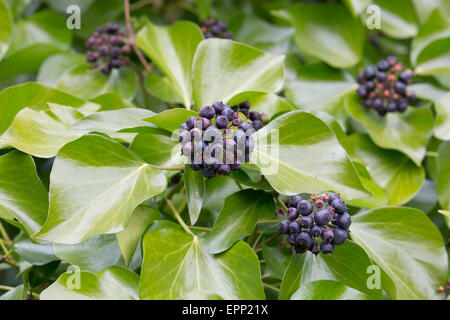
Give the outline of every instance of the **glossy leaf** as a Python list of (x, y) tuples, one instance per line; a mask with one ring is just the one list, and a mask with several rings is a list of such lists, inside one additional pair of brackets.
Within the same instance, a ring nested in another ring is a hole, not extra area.
[(250, 234), (255, 227), (257, 220), (264, 218), (269, 218), (274, 216), (275, 212), (275, 206), (273, 198), (270, 194), (260, 191), (246, 189), (233, 194), (225, 199), (224, 207), (217, 218), (211, 231), (205, 236), (207, 241), (207, 248), (210, 253), (219, 253), (224, 251), (231, 247), (236, 241)]
[(325, 123), (316, 117), (308, 113), (300, 111), (292, 111), (275, 119), (255, 134), (256, 146), (251, 155), (250, 161), (258, 166), (273, 188), (283, 194), (292, 195), (304, 192), (313, 193), (325, 190), (334, 190), (340, 192), (344, 198), (349, 199), (364, 197), (370, 195), (362, 185), (355, 168), (334, 134)]
[(345, 68), (353, 66), (360, 61), (362, 54), (363, 33), (364, 29), (359, 19), (354, 18), (350, 12), (344, 4), (335, 4), (328, 3), (324, 4), (316, 4), (312, 5), (308, 4), (299, 5), (275, 12), (277, 15), (286, 19), (296, 28), (295, 39), (300, 48), (309, 54), (317, 57), (334, 67), (341, 68)]
[(22, 284), (5, 293), (0, 296), (0, 300), (27, 300), (28, 295), (26, 290), (23, 284)]
[(291, 254), (287, 253), (290, 251), (287, 248), (269, 247), (263, 243), (262, 248), (262, 254), (264, 258), (265, 263), (268, 269), (270, 269), (271, 273), (272, 274), (279, 279), (282, 279), (287, 268), (290, 262)]
[(352, 117), (364, 126), (373, 141), (379, 146), (386, 149), (392, 149), (400, 151), (408, 155), (419, 167), (424, 157), (428, 141), (431, 136), (433, 127), (433, 117), (429, 106), (424, 106), (417, 108), (409, 107), (405, 113), (389, 113), (384, 117), (379, 116), (374, 110), (368, 110), (363, 107), (362, 102), (355, 94), (347, 98), (346, 103), (347, 110)]
[(65, 72), (85, 63), (86, 58), (84, 55), (72, 52), (65, 53), (55, 54), (46, 59), (42, 64), (39, 70), (37, 77), (37, 82), (47, 86), (56, 87), (59, 80)]
[(140, 206), (135, 209), (127, 226), (124, 230), (116, 234), (118, 243), (125, 261), (125, 265), (128, 266), (135, 252), (141, 238), (151, 223), (160, 218), (160, 212), (156, 209), (151, 207), (145, 206)]
[(251, 105), (251, 110), (255, 110), (261, 112), (259, 113), (264, 113), (271, 117), (279, 113), (291, 111), (297, 108), (288, 102), (283, 98), (275, 94), (265, 94), (256, 96), (248, 100)]
[(413, 6), (410, 0), (398, 0), (394, 1), (384, 0), (375, 0), (374, 4), (379, 6), (381, 10), (380, 13), (380, 18), (381, 30), (391, 37), (398, 39), (407, 39), (416, 36), (418, 32), (418, 26), (416, 22), (416, 14)]
[(115, 233), (122, 231), (127, 224), (135, 208), (145, 200), (164, 191), (167, 181), (163, 174), (142, 161), (138, 156), (121, 145), (109, 139), (95, 135), (88, 135), (68, 144), (60, 150), (53, 166), (51, 179), (49, 216), (43, 229), (34, 237), (59, 243), (74, 244), (82, 241), (96, 234)]
[(16, 219), (22, 224), (25, 231), (30, 234), (37, 232), (42, 226), (46, 219), (48, 207), (48, 196), (46, 191), (36, 172), (36, 167), (31, 157), (15, 150), (0, 157), (0, 216), (5, 219), (10, 220)]
[(48, 263), (52, 261), (58, 260), (53, 251), (53, 247), (51, 243), (41, 242), (43, 243), (33, 243), (25, 234), (21, 233), (19, 236), (14, 239), (14, 252), (18, 254), (22, 259), (35, 265), (39, 265), (40, 266)]
[(352, 217), (351, 233), (352, 239), (366, 251), (370, 258), (382, 268), (387, 277), (382, 277), (382, 284), (391, 299), (437, 299), (441, 297), (436, 288), (446, 281), (448, 266), (447, 255), (445, 251), (443, 239), (438, 230), (424, 213), (417, 209), (394, 207), (388, 207), (370, 210)]
[(144, 260), (141, 273), (140, 288), (140, 299), (219, 299), (264, 299), (264, 295), (257, 256), (251, 248), (244, 242), (239, 242), (225, 252), (217, 255), (211, 255), (207, 253), (200, 239), (196, 236), (192, 236), (180, 230), (174, 229), (158, 229), (148, 233), (144, 239)]
[(438, 172), (437, 191), (440, 202), (444, 210), (450, 210), (450, 142), (445, 142), (439, 147), (437, 160), (438, 162)]
[(249, 99), (251, 97), (258, 94), (275, 92), (281, 89), (284, 78), (284, 56), (270, 54), (237, 42), (221, 39), (209, 39), (201, 42), (198, 47), (195, 56), (193, 64), (193, 82), (195, 101), (198, 108), (218, 101), (222, 101), (234, 105)]
[(14, 34), (9, 49), (0, 64), (1, 73), (0, 78), (9, 77), (24, 73), (32, 73), (38, 71), (41, 64), (50, 55), (58, 53), (67, 49), (71, 42), (71, 32), (67, 28), (65, 24), (65, 19), (61, 17), (58, 13), (48, 10), (43, 10), (25, 19), (19, 21), (14, 28)]
[(186, 166), (184, 173), (184, 183), (186, 194), (191, 225), (195, 224), (200, 214), (205, 195), (205, 180), (201, 172), (202, 171), (195, 171), (190, 168), (190, 166)]
[(366, 294), (362, 292), (349, 287), (342, 283), (336, 281), (328, 280), (321, 280), (317, 281), (311, 282), (302, 287), (298, 290), (292, 295), (291, 300), (372, 300), (373, 298)]
[(434, 129), (434, 133), (436, 137), (442, 140), (450, 140), (450, 92), (440, 98), (435, 104), (436, 114), (436, 119)]
[(170, 80), (179, 97), (187, 108), (191, 107), (192, 101), (192, 76), (191, 69), (192, 63), (197, 46), (203, 38), (202, 33), (196, 25), (190, 22), (184, 21), (178, 21), (167, 27), (155, 25), (149, 22), (137, 35), (136, 41), (139, 46), (152, 60), (158, 67)]
[(139, 277), (131, 271), (119, 266), (113, 266), (95, 274), (87, 271), (82, 271), (78, 274), (74, 271), (62, 274), (52, 285), (44, 290), (40, 296), (41, 300), (128, 300), (138, 300)]
[(8, 50), (12, 35), (12, 19), (11, 14), (7, 5), (4, 0), (0, 0), (0, 60), (2, 59)]
[(369, 276), (368, 269), (372, 264), (371, 260), (361, 248), (353, 243), (347, 241), (344, 245), (336, 246), (333, 254), (327, 256), (320, 253), (317, 257), (308, 251), (306, 254), (298, 254), (293, 257), (284, 275), (279, 296), (280, 301), (289, 299), (300, 289), (307, 284), (319, 280), (333, 280), (338, 281), (354, 289), (361, 291), (375, 299), (381, 299), (381, 289), (369, 288), (367, 284)]
[(359, 134), (355, 134), (350, 137), (354, 155), (358, 157), (363, 163), (377, 184), (383, 188), (388, 196), (390, 205), (396, 205), (405, 203), (413, 197), (420, 189), (424, 183), (425, 175), (423, 168), (417, 166), (405, 155), (397, 151), (391, 150), (387, 150), (377, 147), (370, 139), (367, 135)]
[(170, 132), (174, 132), (175, 130), (179, 129), (180, 125), (185, 122), (188, 118), (193, 116), (199, 118), (198, 113), (193, 111), (179, 108), (173, 108), (175, 109), (170, 109), (157, 114), (151, 117), (143, 119), (143, 120), (154, 124), (161, 128), (166, 130)]
[(371, 0), (344, 0), (350, 10), (355, 17), (359, 15), (371, 2)]

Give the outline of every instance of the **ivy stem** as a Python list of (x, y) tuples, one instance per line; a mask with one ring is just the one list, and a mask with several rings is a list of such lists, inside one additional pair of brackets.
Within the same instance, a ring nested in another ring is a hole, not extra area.
[(288, 209), (287, 206), (282, 202), (279, 196), (280, 195), (276, 193), (275, 192), (274, 197), (279, 206), (282, 207), (287, 213)]
[(11, 240), (3, 225), (1, 221), (0, 222), (0, 232), (2, 235), (2, 236), (4, 239), (8, 244), (11, 243)]
[[(0, 285), (0, 290), (5, 291), (9, 291), (14, 289), (14, 287), (2, 285)], [(30, 292), (33, 296), (35, 298), (39, 299), (40, 297), (40, 295), (36, 293), (30, 291), (29, 294)]]
[(240, 183), (236, 180), (234, 180), (239, 189), (242, 190), (244, 189)]
[(155, 165), (151, 165), (151, 166), (160, 170), (175, 171), (181, 171), (185, 169), (185, 166), (169, 167)]
[(254, 242), (258, 235), (258, 231), (255, 229), (257, 228), (255, 228), (252, 233), (251, 233), (247, 239), (247, 243), (251, 246), (252, 246)]
[(188, 226), (186, 224), (181, 217), (179, 213), (175, 207), (173, 203), (170, 199), (166, 198), (165, 199), (168, 205), (172, 211), (175, 217), (180, 224), (186, 232), (195, 237), (195, 236)]
[(267, 288), (275, 291), (279, 293), (280, 291), (280, 289), (276, 287), (271, 285), (264, 282), (263, 281), (263, 286)]
[(124, 0), (124, 12), (126, 25), (128, 36), (128, 40), (130, 44), (133, 48), (139, 60), (142, 64), (147, 72), (151, 72), (152, 70), (150, 66), (147, 62), (145, 58), (140, 50), (137, 46), (135, 41), (135, 37), (131, 23), (130, 10), (130, 1), (128, 0)]
[(256, 247), (263, 235), (262, 231), (261, 233), (259, 233), (256, 239), (253, 244), (252, 249), (255, 249)]
[(438, 153), (437, 152), (427, 151), (426, 154), (426, 156), (431, 157), (437, 157), (438, 155)]
[(157, 1), (151, 0), (141, 0), (139, 1), (134, 3), (130, 5), (130, 9), (131, 11), (139, 9), (146, 6), (146, 5), (150, 5)]
[[(273, 236), (264, 241), (267, 244), (279, 237), (282, 234), (279, 232), (277, 233)], [(257, 252), (261, 249), (262, 245), (262, 243), (260, 243), (254, 248), (255, 252)]]
[(207, 227), (195, 226), (189, 226), (190, 229), (201, 231), (207, 232), (211, 232), (212, 229)]

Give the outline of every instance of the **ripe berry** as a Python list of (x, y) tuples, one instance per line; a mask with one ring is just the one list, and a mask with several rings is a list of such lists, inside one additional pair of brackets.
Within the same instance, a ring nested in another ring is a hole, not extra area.
[(123, 65), (123, 64), (122, 60), (118, 59), (112, 59), (111, 62), (111, 67), (113, 68), (117, 68), (115, 69), (122, 67)]
[(287, 212), (287, 216), (289, 220), (294, 220), (298, 218), (299, 214), (296, 208), (291, 208), (293, 207), (289, 208)]
[(370, 80), (374, 78), (375, 78), (376, 74), (376, 70), (374, 68), (369, 66), (364, 69), (363, 75), (365, 80)]
[(214, 102), (212, 105), (212, 106), (214, 109), (216, 113), (216, 115), (221, 115), (221, 114), (223, 111), (225, 107), (225, 105), (221, 102)]
[(335, 199), (331, 204), (331, 205), (335, 210), (335, 212), (339, 214), (343, 214), (347, 209), (345, 204), (343, 200), (339, 199)]
[(199, 115), (202, 117), (209, 119), (212, 119), (216, 114), (216, 112), (213, 106), (204, 106), (204, 107), (200, 109)]
[(289, 232), (292, 234), (297, 234), (299, 233), (301, 229), (298, 221), (293, 221), (289, 223)]
[(203, 170), (202, 169), (202, 165), (200, 164), (190, 164), (191, 169), (195, 171)]
[(228, 121), (232, 121), (234, 118), (234, 112), (231, 108), (227, 107), (222, 111), (221, 115), (225, 117)]
[(334, 251), (334, 247), (332, 243), (326, 242), (322, 242), (320, 246), (320, 251), (324, 254), (330, 254)]
[(217, 172), (219, 175), (226, 176), (224, 175), (229, 175), (231, 170), (229, 165), (227, 164), (222, 164), (222, 166), (221, 164), (217, 170)]
[(120, 56), (121, 52), (121, 48), (116, 46), (114, 46), (113, 48), (112, 46), (110, 53), (113, 58), (116, 58)]
[(322, 232), (322, 228), (316, 224), (311, 228), (311, 232), (310, 230), (312, 236), (317, 237), (321, 236)]
[(260, 120), (254, 120), (252, 123), (253, 126), (256, 131), (260, 130), (264, 125), (263, 124)]
[(344, 229), (347, 229), (351, 224), (351, 216), (347, 213), (343, 213), (345, 214), (338, 215), (336, 219), (336, 222), (338, 226)]
[(339, 194), (335, 193), (330, 193), (328, 196), (328, 203), (332, 204), (331, 203), (336, 199), (339, 199), (340, 198)]
[(249, 130), (253, 127), (248, 123), (244, 122), (239, 125), (239, 129), (243, 130), (245, 133), (248, 129)]
[(305, 229), (308, 229), (312, 227), (313, 223), (313, 218), (310, 216), (304, 216), (306, 217), (302, 217), (299, 221), (300, 226)]
[(390, 67), (390, 66), (389, 62), (385, 60), (381, 60), (377, 65), (378, 70), (381, 71), (387, 71)]
[(181, 143), (183, 147), (186, 143), (191, 141), (191, 139), (190, 132), (188, 131), (184, 131), (180, 133), (179, 140)]
[(291, 200), (292, 203), (295, 208), (297, 208), (297, 207), (299, 203), (302, 199), (302, 197), (298, 195), (296, 195), (292, 197)]
[(327, 210), (319, 210), (314, 216), (315, 223), (320, 226), (323, 226), (328, 224), (331, 220), (331, 215), (329, 211)]
[(315, 255), (319, 254), (320, 250), (317, 242), (315, 240), (312, 248), (311, 251), (314, 255)]
[(405, 84), (401, 82), (397, 82), (394, 87), (395, 91), (400, 94), (404, 94), (406, 91), (406, 86)]
[(298, 235), (296, 239), (296, 245), (307, 249), (311, 248), (313, 244), (313, 239), (311, 235), (308, 231), (301, 231)]
[(261, 117), (259, 112), (255, 111), (251, 111), (249, 117), (250, 115), (250, 120), (254, 121), (256, 120), (260, 120)]
[(321, 235), (322, 239), (326, 242), (329, 242), (333, 241), (334, 237), (334, 234), (333, 230), (328, 228), (324, 228)]
[(189, 129), (193, 129), (198, 118), (197, 118), (193, 116), (191, 117), (190, 117), (186, 120), (186, 124), (188, 128)]
[(298, 204), (297, 210), (301, 215), (306, 216), (311, 214), (313, 210), (313, 206), (311, 202), (306, 200), (301, 200)]
[(288, 238), (288, 242), (291, 246), (295, 246), (296, 245), (296, 241), (297, 233), (291, 233)]
[(226, 116), (222, 115), (216, 118), (216, 124), (217, 128), (222, 129), (227, 127), (229, 122)]
[(340, 245), (344, 243), (347, 239), (348, 233), (347, 231), (343, 229), (338, 227), (339, 228), (334, 229), (334, 233), (333, 244), (338, 245)]
[(213, 167), (209, 167), (205, 166), (202, 169), (202, 173), (204, 177), (208, 178), (212, 178), (216, 176), (216, 171)]
[(279, 232), (283, 234), (289, 234), (289, 222), (288, 220), (284, 220), (280, 222), (279, 227)]

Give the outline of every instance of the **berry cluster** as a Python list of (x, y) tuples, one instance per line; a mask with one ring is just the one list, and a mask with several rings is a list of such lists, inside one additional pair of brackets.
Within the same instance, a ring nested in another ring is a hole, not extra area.
[(227, 23), (223, 21), (217, 21), (213, 18), (209, 18), (204, 21), (201, 30), (203, 32), (204, 36), (206, 39), (210, 38), (214, 38), (233, 39), (233, 36), (231, 31), (227, 31), (228, 27)]
[(251, 106), (249, 102), (247, 101), (246, 101), (242, 103), (231, 107), (235, 112), (240, 112), (246, 116), (244, 117), (246, 117), (251, 120), (251, 123), (256, 131), (260, 129), (264, 126), (263, 122), (267, 122), (268, 121), (267, 116), (265, 113), (261, 113), (257, 111), (250, 111)]
[(389, 112), (404, 112), (408, 107), (410, 103), (416, 101), (416, 95), (412, 91), (407, 89), (407, 85), (411, 84), (415, 73), (410, 69), (403, 70), (402, 63), (398, 61), (395, 56), (390, 56), (385, 60), (378, 61), (377, 69), (370, 66), (365, 68), (358, 76), (358, 81), (360, 85), (357, 91), (358, 95), (364, 100), (364, 106), (367, 108), (372, 108), (378, 112), (380, 116), (384, 116)]
[[(347, 240), (350, 224), (351, 226), (351, 217), (348, 213), (348, 209), (345, 203), (337, 193), (325, 194), (320, 195), (312, 194), (309, 200), (304, 200), (301, 196), (297, 195), (286, 201), (286, 205), (289, 209), (286, 213), (287, 219), (282, 221), (279, 225), (279, 229), (280, 233), (288, 235), (288, 242), (294, 248), (297, 253), (303, 253), (309, 250), (316, 255), (320, 252), (327, 254), (334, 252), (334, 245), (341, 245)], [(321, 240), (320, 247), (317, 240), (320, 236)]]
[(211, 178), (217, 175), (229, 175), (231, 171), (239, 169), (241, 164), (248, 162), (252, 151), (254, 147), (254, 141), (251, 135), (257, 130), (252, 123), (248, 122), (247, 118), (238, 112), (234, 111), (230, 106), (221, 102), (216, 102), (200, 109), (199, 114), (201, 118), (193, 117), (188, 118), (187, 121), (180, 126), (180, 139), (182, 150), (182, 154), (188, 157), (192, 170), (201, 170), (204, 177)]
[(125, 31), (121, 31), (118, 23), (109, 23), (102, 27), (98, 27), (91, 37), (86, 41), (85, 46), (92, 50), (86, 52), (86, 60), (93, 64), (94, 68), (99, 68), (105, 75), (109, 75), (114, 68), (117, 69), (121, 68), (128, 60), (128, 56), (131, 52), (131, 48), (127, 42)]

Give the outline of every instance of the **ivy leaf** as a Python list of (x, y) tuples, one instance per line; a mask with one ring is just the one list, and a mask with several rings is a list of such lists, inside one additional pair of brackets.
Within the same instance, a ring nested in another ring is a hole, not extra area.
[(316, 63), (301, 67), (297, 71), (295, 80), (288, 82), (285, 93), (287, 100), (299, 107), (307, 111), (311, 111), (319, 109), (338, 116), (342, 113), (342, 99), (348, 94), (357, 88), (354, 78), (344, 71), (331, 68), (323, 63)]
[(39, 70), (37, 77), (37, 82), (47, 86), (56, 87), (57, 83), (64, 73), (76, 67), (85, 63), (86, 59), (84, 55), (72, 52), (65, 53), (55, 54), (46, 59), (42, 64)]
[(352, 13), (354, 17), (356, 17), (373, 1), (371, 0), (344, 0), (344, 2), (350, 10)]
[(14, 239), (14, 252), (18, 254), (22, 259), (35, 265), (41, 266), (53, 261), (58, 260), (53, 251), (53, 247), (51, 243), (34, 243), (24, 234), (22, 233)]
[(157, 66), (170, 80), (179, 98), (184, 104), (186, 108), (190, 108), (192, 101), (192, 77), (191, 68), (197, 46), (203, 38), (201, 31), (195, 24), (185, 21), (178, 21), (168, 27), (155, 25), (150, 22), (137, 34), (136, 41), (138, 45), (151, 59)]
[(27, 300), (28, 295), (26, 290), (23, 284), (20, 285), (9, 291), (0, 296), (0, 300)]
[(67, 28), (64, 20), (58, 13), (48, 10), (42, 10), (25, 19), (19, 21), (14, 28), (14, 35), (12, 38), (9, 49), (0, 64), (1, 73), (0, 78), (12, 77), (19, 74), (37, 72), (42, 62), (49, 56), (63, 51), (69, 48), (71, 41), (71, 32)]
[(437, 191), (440, 203), (445, 210), (450, 210), (450, 141), (446, 141), (439, 147), (437, 160), (438, 162), (438, 172)]
[(408, 39), (416, 36), (419, 28), (416, 22), (416, 13), (410, 0), (399, 0), (395, 1), (383, 0), (375, 0), (374, 4), (379, 6), (381, 10), (380, 17), (381, 30), (391, 37), (397, 39)]
[(370, 195), (361, 183), (355, 168), (345, 151), (339, 143), (334, 134), (325, 123), (311, 114), (300, 111), (292, 111), (277, 118), (255, 133), (255, 148), (251, 155), (250, 161), (259, 167), (262, 173), (276, 191), (283, 194), (294, 195), (302, 192), (317, 193), (326, 190), (334, 190), (341, 193), (344, 198), (348, 199), (365, 197)]
[(423, 168), (415, 165), (413, 161), (403, 154), (397, 151), (381, 149), (374, 144), (367, 135), (359, 134), (353, 134), (350, 138), (354, 154), (361, 160), (373, 178), (386, 192), (388, 196), (390, 205), (397, 205), (405, 203), (411, 199), (421, 188), (425, 179), (425, 174)]
[(417, 166), (420, 166), (425, 155), (427, 142), (431, 136), (433, 127), (433, 115), (428, 105), (419, 108), (409, 107), (405, 113), (389, 113), (384, 117), (380, 117), (374, 110), (367, 110), (363, 107), (362, 102), (355, 94), (346, 98), (346, 106), (347, 110), (352, 117), (364, 126), (373, 141), (382, 148), (398, 150), (409, 156)]
[(438, 11), (443, 12), (448, 11), (450, 8), (447, 3), (446, 0), (430, 0), (428, 1), (416, 0), (411, 1), (416, 9), (415, 11), (421, 24), (424, 24), (429, 18), (432, 13), (438, 9)]
[(95, 274), (87, 271), (82, 271), (79, 273), (67, 272), (63, 274), (50, 286), (43, 291), (40, 295), (40, 300), (138, 300), (139, 276), (131, 271), (119, 266), (113, 266)]
[(369, 288), (367, 284), (370, 273), (367, 272), (372, 263), (367, 254), (360, 247), (353, 243), (347, 241), (345, 244), (335, 247), (335, 252), (331, 255), (326, 255), (320, 254), (316, 256), (309, 252), (302, 254), (295, 255), (292, 259), (284, 275), (280, 290), (279, 300), (283, 300), (292, 299), (295, 293), (309, 283), (320, 280), (333, 280), (341, 282), (347, 286), (360, 291), (370, 296), (374, 299), (381, 299), (381, 288)]
[(12, 36), (12, 18), (10, 13), (8, 7), (4, 1), (5, 0), (0, 0), (0, 59), (1, 61), (8, 50)]
[(364, 249), (372, 260), (383, 269), (382, 284), (391, 299), (441, 299), (443, 295), (438, 293), (437, 288), (446, 281), (448, 269), (448, 262), (443, 240), (438, 229), (422, 211), (410, 208), (392, 207), (387, 207), (370, 210), (352, 217), (351, 234), (353, 240)]
[(285, 272), (290, 262), (291, 254), (287, 253), (290, 251), (287, 248), (269, 247), (263, 241), (262, 250), (262, 254), (264, 258), (265, 263), (267, 267), (273, 274), (277, 279), (282, 279)]
[(147, 74), (145, 82), (147, 90), (153, 95), (158, 98), (164, 101), (175, 103), (180, 103), (182, 102), (178, 95), (169, 78), (165, 76), (161, 76), (153, 72)]
[(198, 47), (195, 56), (193, 64), (193, 80), (194, 94), (196, 105), (200, 107), (206, 105), (219, 101), (233, 105), (244, 101), (258, 94), (275, 92), (281, 89), (284, 79), (284, 56), (270, 54), (237, 42), (223, 39), (209, 39), (201, 42)]
[(53, 167), (51, 179), (49, 215), (43, 229), (33, 237), (39, 239), (68, 244), (78, 243), (96, 234), (115, 233), (122, 231), (128, 223), (134, 209), (145, 200), (164, 191), (167, 183), (165, 175), (144, 162), (134, 153), (118, 143), (104, 137), (96, 135), (87, 135), (64, 146), (58, 154)]
[(263, 94), (250, 98), (249, 101), (251, 105), (251, 110), (255, 110), (261, 113), (266, 113), (270, 117), (280, 113), (296, 110), (296, 107), (291, 104), (281, 97), (275, 94)]
[(434, 129), (434, 135), (438, 138), (442, 140), (450, 140), (450, 93), (448, 93), (443, 96), (435, 103), (436, 114), (436, 119)]
[(0, 157), (0, 217), (9, 221), (18, 220), (28, 234), (32, 234), (40, 230), (46, 219), (48, 207), (48, 197), (47, 192), (37, 174), (35, 165), (31, 157), (15, 150)]
[(157, 209), (147, 206), (138, 206), (134, 211), (132, 215), (129, 223), (126, 228), (122, 231), (116, 234), (118, 243), (123, 256), (125, 261), (125, 265), (128, 266), (132, 259), (141, 238), (151, 223), (160, 218), (160, 213)]
[(144, 251), (144, 259), (141, 272), (140, 289), (140, 299), (188, 299), (192, 297), (196, 299), (264, 299), (264, 293), (261, 280), (258, 259), (255, 253), (246, 243), (239, 241), (231, 248), (225, 252), (217, 255), (210, 255), (205, 249), (203, 244), (197, 236), (192, 236), (178, 229), (158, 229), (148, 233), (143, 239)]
[(349, 287), (342, 283), (336, 281), (328, 280), (320, 280), (318, 281), (310, 282), (305, 285), (298, 290), (292, 295), (291, 300), (372, 300), (372, 297), (362, 292)]
[(207, 241), (207, 250), (213, 254), (222, 252), (228, 249), (238, 240), (250, 234), (255, 227), (257, 221), (260, 219), (274, 217), (276, 208), (272, 197), (268, 192), (246, 189), (233, 194), (225, 199), (225, 203), (223, 208), (215, 222), (213, 228), (205, 237)]
[(116, 236), (113, 234), (103, 234), (101, 235), (96, 235), (86, 240), (76, 244), (62, 244), (54, 243), (53, 248), (55, 255), (60, 259), (78, 267), (82, 270), (93, 272), (97, 272), (111, 266), (120, 264), (123, 265), (122, 255)]
[(442, 13), (437, 10), (435, 10), (426, 23), (422, 25), (416, 38), (412, 42), (410, 55), (412, 65), (416, 67), (415, 72), (422, 75), (445, 74), (449, 74), (448, 62), (450, 53), (448, 49), (450, 41), (450, 24), (442, 14)]
[(166, 130), (170, 132), (174, 132), (175, 130), (179, 129), (180, 125), (188, 119), (188, 118), (193, 116), (199, 118), (199, 116), (197, 112), (180, 108), (173, 108), (175, 109), (170, 109), (157, 114), (151, 117), (143, 119), (143, 120), (154, 124), (161, 128)]
[(359, 19), (354, 18), (348, 9), (344, 4), (318, 3), (313, 5), (305, 4), (295, 6), (282, 10), (276, 11), (275, 14), (287, 20), (296, 28), (295, 39), (300, 48), (309, 54), (317, 57), (334, 67), (339, 68), (347, 68), (353, 66), (359, 62), (362, 56), (362, 48), (364, 33), (364, 29)]
[(193, 225), (195, 224), (200, 214), (205, 195), (205, 180), (201, 172), (202, 171), (195, 171), (190, 168), (190, 166), (186, 166), (184, 173), (184, 183), (188, 205), (189, 214), (191, 223)]

